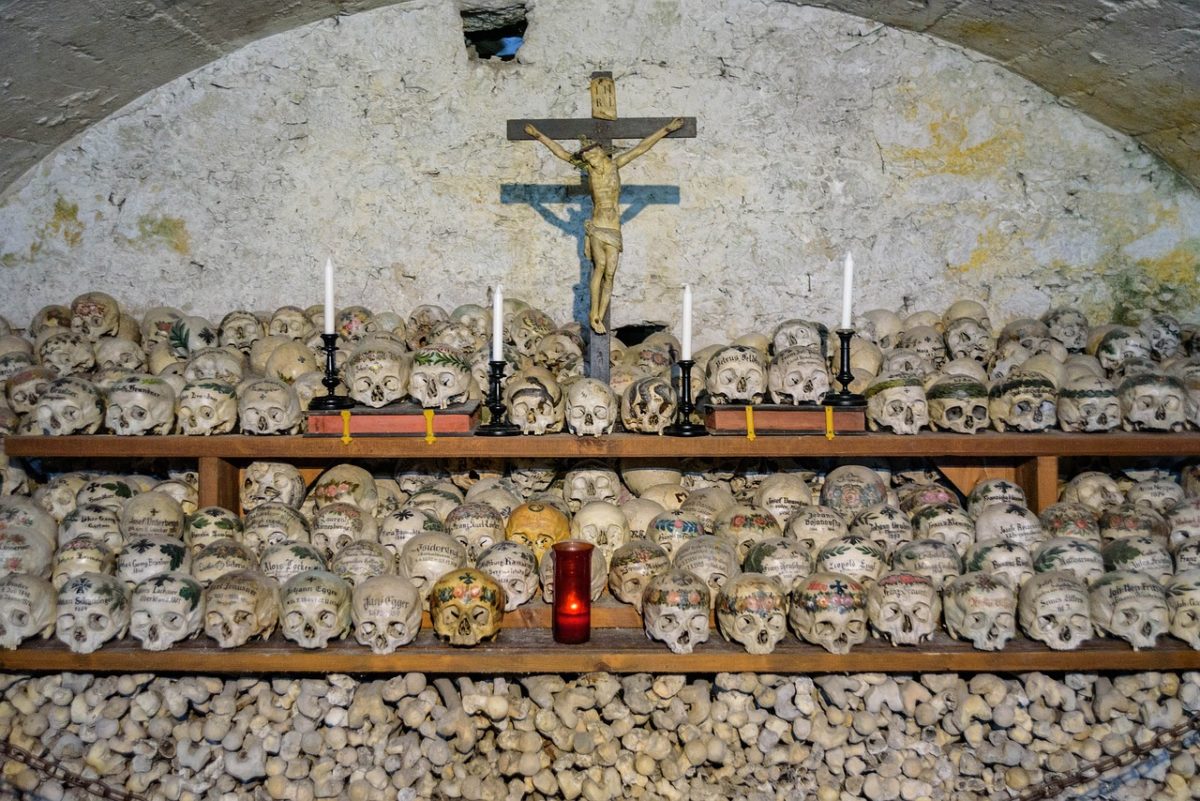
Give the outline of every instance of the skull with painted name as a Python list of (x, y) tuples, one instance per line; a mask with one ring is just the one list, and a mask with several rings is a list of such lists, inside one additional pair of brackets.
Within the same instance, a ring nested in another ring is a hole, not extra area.
[(745, 504), (738, 504), (724, 510), (715, 517), (713, 523), (713, 533), (734, 547), (739, 565), (743, 561), (749, 549), (757, 542), (783, 536), (783, 531), (774, 516), (766, 509)]
[(530, 600), (537, 592), (539, 585), (539, 575), (537, 558), (531, 548), (515, 541), (503, 540), (493, 544), (481, 553), (475, 561), (475, 567), (495, 580), (503, 589), (505, 593), (504, 611), (512, 611)]
[(399, 573), (408, 576), (417, 588), (427, 607), (429, 598), (429, 590), (439, 578), (451, 571), (466, 567), (469, 562), (466, 548), (446, 532), (425, 532), (410, 539), (403, 547), (398, 563)]
[(355, 638), (359, 643), (370, 647), (373, 653), (381, 655), (393, 653), (396, 649), (413, 641), (420, 631), (422, 608), (420, 596), (414, 584), (406, 577), (395, 575), (380, 575), (365, 580), (353, 588), (351, 614)]
[(457, 507), (446, 517), (445, 524), (448, 533), (466, 548), (469, 562), (473, 565), (481, 553), (494, 544), (505, 539), (505, 521), (503, 516), (492, 507), (484, 503), (468, 502)]
[(1129, 642), (1133, 649), (1153, 648), (1159, 636), (1168, 630), (1170, 624), (1166, 590), (1156, 579), (1143, 573), (1132, 571), (1114, 571), (1105, 574), (1091, 585), (1090, 594), (1092, 620), (1098, 629)]
[[(1192, 569), (1174, 575), (1166, 584), (1167, 602), (1170, 619), (1169, 631), (1174, 636), (1185, 642), (1194, 649), (1200, 650), (1200, 569)], [(4, 598), (4, 585), (0, 582), (0, 598)], [(5, 616), (0, 611), (0, 620)], [(4, 603), (0, 600), (0, 610)]]
[(1121, 409), (1116, 389), (1109, 379), (1092, 374), (1082, 374), (1066, 378), (1059, 391), (1058, 400), (1058, 421), (1062, 430), (1069, 432), (1100, 432), (1112, 430), (1121, 423)]
[(673, 567), (689, 571), (702, 579), (710, 590), (709, 602), (715, 602), (716, 594), (729, 579), (740, 572), (740, 562), (733, 545), (726, 540), (712, 535), (701, 535), (680, 545), (673, 556)]
[(672, 652), (679, 654), (691, 653), (696, 645), (708, 641), (710, 611), (713, 601), (710, 590), (704, 579), (686, 569), (676, 567), (653, 577), (647, 584), (642, 594), (642, 613), (644, 629), (648, 638), (665, 643)]
[(59, 377), (88, 372), (95, 366), (95, 356), (92, 342), (82, 334), (71, 330), (54, 332), (40, 341), (37, 346), (38, 361), (53, 370)]
[(11, 573), (0, 579), (0, 648), (15, 649), (25, 640), (39, 635), (47, 640), (54, 633), (56, 614), (56, 593), (50, 582), (44, 578), (26, 573)]
[(331, 639), (340, 639), (348, 633), (351, 627), (350, 611), (351, 597), (351, 586), (339, 577), (327, 571), (314, 570), (299, 574), (288, 580), (281, 590), (281, 629), (285, 637), (304, 648), (325, 648)]
[(1063, 571), (1051, 571), (1034, 575), (1020, 589), (1018, 607), (1020, 624), (1029, 637), (1044, 643), (1054, 650), (1074, 650), (1094, 634), (1087, 588), (1081, 580), (1072, 573)]
[(185, 385), (176, 400), (175, 413), (178, 431), (184, 435), (205, 436), (232, 432), (237, 423), (237, 395), (234, 386), (215, 382), (203, 381)]
[(265, 378), (245, 382), (238, 387), (238, 411), (242, 433), (262, 435), (279, 434), (293, 434), (298, 432), (302, 419), (298, 396), (290, 385), (277, 379)]
[(104, 404), (101, 394), (93, 384), (77, 376), (65, 376), (52, 382), (38, 400), (34, 413), (42, 433), (47, 435), (92, 434), (99, 429), (104, 419)]
[(794, 632), (805, 641), (822, 647), (831, 653), (842, 655), (848, 654), (852, 646), (864, 642), (867, 636), (867, 597), (863, 586), (849, 577), (841, 574), (818, 572), (798, 582), (791, 590), (790, 597), (789, 623)]
[(130, 623), (130, 606), (128, 592), (123, 582), (115, 577), (95, 572), (84, 572), (63, 583), (58, 590), (55, 635), (75, 654), (90, 654), (110, 640), (123, 637)]
[(215, 580), (207, 587), (204, 626), (204, 633), (217, 642), (220, 648), (240, 647), (254, 637), (268, 638), (276, 626), (280, 611), (278, 582), (255, 570), (229, 572)]
[(818, 347), (798, 345), (777, 351), (768, 366), (767, 383), (771, 400), (776, 403), (789, 404), (818, 403), (830, 389), (829, 371)]
[(1034, 576), (1033, 561), (1029, 547), (1003, 539), (983, 539), (976, 543), (968, 550), (964, 560), (965, 572), (987, 572), (1005, 581), (1016, 590)]
[(204, 591), (198, 582), (184, 572), (167, 572), (144, 580), (132, 591), (131, 614), (129, 634), (141, 643), (143, 650), (156, 651), (166, 650), (176, 643), (199, 634), (204, 620), (205, 608)]
[(965, 574), (950, 581), (943, 591), (943, 606), (947, 631), (957, 639), (970, 641), (977, 650), (1000, 651), (1015, 634), (1017, 606), (1017, 593), (1009, 584), (983, 572)]
[(868, 616), (872, 627), (886, 637), (894, 646), (905, 645), (918, 645), (930, 639), (939, 626), (942, 605), (940, 597), (931, 579), (923, 575), (902, 571), (892, 571), (879, 577), (867, 588)]
[(213, 541), (196, 552), (192, 560), (192, 575), (202, 584), (207, 586), (221, 576), (233, 571), (254, 569), (258, 564), (257, 553), (248, 546), (231, 538), (225, 538)]
[(114, 383), (108, 393), (105, 423), (111, 432), (120, 435), (168, 434), (174, 425), (175, 391), (169, 383), (158, 377), (138, 374), (123, 378)]
[(767, 395), (767, 361), (762, 351), (752, 347), (740, 345), (732, 345), (723, 348), (712, 355), (707, 362), (705, 374), (705, 385), (712, 401), (717, 404), (761, 404)]
[(1105, 573), (1105, 562), (1100, 550), (1095, 543), (1085, 540), (1072, 537), (1055, 537), (1042, 544), (1034, 554), (1033, 565), (1035, 572), (1046, 572), (1058, 570), (1069, 571), (1089, 585)]
[(477, 569), (466, 567), (446, 573), (433, 584), (429, 593), (430, 618), (436, 635), (456, 646), (473, 646), (482, 641), (492, 639), (499, 633), (506, 603), (504, 590), (491, 576)]
[(633, 382), (623, 391), (621, 403), (621, 416), (623, 425), (628, 431), (649, 434), (662, 434), (667, 427), (673, 423), (678, 407), (678, 395), (668, 378), (660, 375), (640, 377)]
[(329, 564), (322, 552), (310, 544), (301, 542), (287, 541), (264, 547), (257, 566), (261, 572), (277, 582), (284, 583), (299, 574), (313, 570), (330, 570)]
[(892, 568), (920, 574), (929, 577), (937, 588), (941, 588), (949, 581), (962, 574), (962, 557), (952, 544), (936, 539), (918, 539), (898, 547), (892, 555)]
[(716, 596), (715, 611), (719, 631), (725, 640), (740, 643), (749, 654), (770, 654), (787, 633), (788, 594), (784, 586), (775, 578), (758, 573), (743, 573), (729, 580)]

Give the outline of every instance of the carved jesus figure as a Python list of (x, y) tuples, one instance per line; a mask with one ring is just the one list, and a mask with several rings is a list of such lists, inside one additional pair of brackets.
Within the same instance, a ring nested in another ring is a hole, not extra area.
[(588, 173), (593, 205), (592, 218), (585, 222), (584, 254), (592, 263), (590, 286), (590, 325), (597, 334), (607, 333), (603, 322), (611, 297), (613, 282), (622, 249), (622, 239), (620, 227), (620, 184), (619, 169), (648, 151), (660, 140), (683, 125), (683, 118), (675, 118), (634, 146), (610, 156), (600, 144), (582, 136), (580, 150), (573, 154), (530, 124), (525, 125), (525, 132), (543, 144), (556, 157)]

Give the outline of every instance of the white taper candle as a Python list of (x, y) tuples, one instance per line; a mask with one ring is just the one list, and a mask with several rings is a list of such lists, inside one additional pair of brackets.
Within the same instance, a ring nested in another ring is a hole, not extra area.
[(491, 361), (503, 361), (503, 293), (501, 284), (497, 284), (494, 289), (493, 296), (492, 323), (492, 340)]
[(324, 325), (324, 333), (329, 334), (335, 333), (334, 320), (335, 316), (334, 299), (333, 267), (331, 258), (327, 258), (324, 274), (325, 280)]
[(843, 297), (841, 327), (843, 329), (851, 329), (851, 305), (854, 263), (852, 254), (848, 252), (845, 258), (844, 265), (843, 288)]
[(682, 337), (682, 360), (691, 360), (692, 356), (692, 290), (690, 284), (684, 285), (683, 304)]

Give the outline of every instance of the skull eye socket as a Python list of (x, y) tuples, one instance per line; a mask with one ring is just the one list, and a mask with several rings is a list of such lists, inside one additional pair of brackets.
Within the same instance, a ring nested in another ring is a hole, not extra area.
[(304, 625), (304, 616), (298, 611), (294, 610), (287, 613), (285, 618), (287, 627), (291, 629), (298, 629)]
[(438, 375), (438, 379), (442, 387), (449, 388), (453, 386), (455, 377), (453, 373), (447, 372), (443, 372)]
[(366, 637), (373, 637), (376, 631), (376, 626), (374, 622), (370, 621), (364, 621), (359, 624), (358, 631), (359, 634)]
[(318, 616), (318, 621), (322, 627), (331, 628), (336, 624), (336, 616), (334, 612), (330, 610), (325, 610)]
[(88, 615), (87, 622), (88, 627), (95, 631), (102, 631), (109, 625), (109, 617), (102, 613), (94, 612)]
[(14, 610), (10, 615), (10, 621), (15, 627), (23, 628), (29, 623), (29, 616), (27, 612), (23, 610)]

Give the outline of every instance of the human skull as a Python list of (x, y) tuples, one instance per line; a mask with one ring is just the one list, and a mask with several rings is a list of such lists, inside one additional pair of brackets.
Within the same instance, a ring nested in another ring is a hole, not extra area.
[(990, 420), (987, 388), (981, 381), (966, 375), (938, 375), (926, 389), (929, 421), (933, 430), (944, 430), (967, 434), (973, 434), (988, 427)]
[(533, 356), (541, 339), (551, 333), (556, 327), (552, 318), (539, 309), (528, 307), (513, 314), (505, 327), (505, 334), (516, 350), (521, 356), (528, 357)]
[(1107, 474), (1095, 471), (1087, 471), (1077, 475), (1068, 482), (1061, 491), (1060, 500), (1070, 502), (1080, 502), (1098, 514), (1106, 509), (1116, 507), (1124, 502), (1124, 494), (1115, 480)]
[(109, 390), (105, 420), (109, 430), (118, 435), (168, 434), (174, 426), (175, 392), (169, 383), (159, 377), (136, 374), (118, 380)]
[(1069, 537), (1055, 537), (1042, 544), (1034, 554), (1033, 565), (1035, 572), (1046, 572), (1060, 570), (1071, 572), (1088, 585), (1105, 573), (1105, 563), (1100, 550), (1095, 543), (1086, 540)]
[(1033, 562), (1029, 547), (1005, 539), (985, 539), (976, 543), (968, 551), (964, 559), (965, 572), (986, 572), (1009, 583), (1014, 589), (1018, 589), (1034, 575)]
[(320, 370), (317, 357), (304, 341), (287, 340), (273, 349), (265, 364), (265, 373), (267, 377), (280, 380), (288, 384), (293, 384), (300, 376)]
[(354, 588), (372, 577), (397, 573), (395, 559), (392, 552), (377, 542), (370, 540), (356, 540), (346, 544), (335, 552), (329, 564), (329, 570), (345, 580)]
[(123, 583), (115, 577), (95, 572), (85, 572), (72, 578), (61, 585), (57, 595), (56, 637), (75, 654), (90, 654), (110, 640), (123, 637), (130, 623), (130, 607), (128, 593)]
[(681, 545), (704, 534), (704, 525), (700, 516), (693, 512), (678, 510), (669, 510), (656, 515), (647, 526), (645, 532), (646, 538), (663, 548), (669, 557), (672, 557)]
[(323, 505), (316, 512), (312, 520), (311, 539), (312, 545), (322, 552), (325, 557), (329, 558), (352, 542), (363, 541), (377, 541), (378, 531), (376, 520), (370, 513), (352, 504), (340, 502)]
[(1166, 590), (1156, 579), (1143, 573), (1128, 571), (1113, 571), (1105, 574), (1091, 585), (1090, 594), (1092, 620), (1100, 630), (1128, 641), (1135, 650), (1154, 647), (1159, 636), (1168, 630), (1170, 624)]
[(371, 408), (379, 408), (403, 399), (408, 392), (411, 366), (407, 355), (400, 347), (388, 348), (379, 346), (353, 352), (344, 367), (344, 381), (348, 385), (350, 397)]
[(272, 315), (267, 327), (267, 334), (271, 336), (280, 336), (302, 342), (312, 334), (314, 329), (312, 323), (305, 314), (304, 310), (296, 306), (289, 305), (278, 308)]
[(639, 433), (661, 435), (667, 427), (673, 423), (678, 409), (678, 396), (669, 379), (660, 375), (653, 375), (636, 379), (623, 391), (621, 403), (621, 419), (626, 430)]
[(957, 639), (970, 641), (976, 650), (991, 651), (1002, 650), (1015, 633), (1017, 608), (1017, 595), (1014, 588), (985, 572), (966, 573), (948, 583), (943, 591), (943, 605), (947, 631)]
[(504, 399), (510, 418), (524, 433), (537, 435), (561, 431), (564, 424), (566, 401), (563, 391), (551, 373), (543, 368), (529, 367), (515, 373), (508, 381), (504, 389)]
[(715, 517), (713, 523), (713, 533), (734, 547), (739, 565), (742, 562), (751, 546), (760, 541), (783, 536), (783, 531), (774, 516), (766, 509), (745, 504), (738, 504), (724, 510)]
[(220, 346), (234, 348), (248, 356), (253, 343), (262, 337), (264, 333), (262, 324), (256, 316), (251, 312), (243, 310), (236, 310), (230, 312), (223, 317), (218, 326), (218, 341)]
[(986, 362), (993, 348), (991, 332), (978, 321), (967, 317), (962, 317), (948, 321), (942, 335), (944, 351), (952, 359), (967, 358), (980, 363)]
[(311, 538), (308, 520), (301, 512), (285, 504), (274, 502), (267, 502), (259, 505), (245, 515), (240, 537), (235, 533), (226, 536), (238, 537), (245, 545), (255, 553), (260, 553), (269, 546), (285, 542), (310, 542)]
[(1116, 389), (1107, 378), (1088, 374), (1067, 378), (1060, 389), (1058, 397), (1058, 418), (1060, 427), (1066, 432), (1100, 432), (1112, 430), (1121, 422), (1121, 409)]
[(775, 578), (787, 592), (798, 581), (814, 572), (814, 562), (812, 554), (798, 542), (785, 536), (760, 541), (750, 547), (742, 564), (743, 571), (747, 573), (759, 573)]
[[(607, 584), (608, 572), (607, 561), (603, 552), (593, 546), (589, 550), (590, 582), (589, 593), (592, 601), (600, 599)], [(538, 570), (544, 603), (550, 604), (554, 603), (555, 565), (557, 557), (555, 549), (551, 547), (544, 555), (539, 565)], [(570, 543), (568, 547), (580, 550), (591, 543), (573, 540), (563, 540)]]
[(1050, 538), (1069, 537), (1091, 542), (1099, 546), (1100, 536), (1097, 512), (1090, 507), (1079, 502), (1063, 501), (1047, 506), (1039, 516), (1045, 535)]
[(87, 372), (95, 366), (95, 356), (92, 343), (83, 334), (68, 330), (54, 333), (41, 340), (37, 346), (38, 361), (53, 370), (60, 377)]
[(420, 630), (422, 609), (421, 599), (416, 588), (410, 580), (402, 576), (392, 575), (381, 575), (367, 579), (353, 588), (351, 614), (355, 638), (361, 645), (369, 646), (376, 655), (392, 654), (397, 648), (413, 641)]
[(188, 383), (207, 381), (235, 386), (242, 381), (245, 370), (245, 358), (238, 350), (222, 347), (213, 347), (199, 350), (190, 355), (182, 373)]
[(15, 649), (25, 640), (40, 635), (43, 639), (47, 639), (54, 633), (56, 616), (56, 593), (50, 582), (43, 578), (26, 573), (11, 573), (0, 579), (0, 648)]
[(1071, 352), (1082, 352), (1086, 346), (1089, 323), (1085, 315), (1077, 309), (1072, 307), (1060, 307), (1049, 310), (1041, 319), (1047, 326), (1050, 336), (1062, 344)]
[(871, 626), (889, 640), (893, 646), (904, 645), (918, 645), (930, 639), (939, 626), (942, 606), (940, 596), (931, 579), (923, 575), (901, 571), (892, 571), (881, 576), (867, 587), (868, 613)]
[(578, 436), (600, 436), (611, 432), (616, 421), (618, 408), (613, 392), (605, 383), (595, 379), (583, 378), (572, 382), (567, 389), (565, 405), (565, 419), (568, 430)]
[(671, 566), (669, 554), (660, 546), (646, 539), (633, 539), (616, 549), (609, 560), (608, 583), (613, 596), (622, 601), (633, 605), (640, 615), (642, 612), (642, 599), (645, 588), (654, 577), (668, 571)]
[(1130, 376), (1123, 380), (1117, 390), (1122, 412), (1122, 427), (1127, 431), (1181, 431), (1186, 430), (1189, 418), (1195, 416), (1191, 408), (1192, 402), (1183, 383), (1172, 376), (1161, 373), (1148, 373)]
[(144, 313), (140, 325), (141, 339), (143, 347), (149, 352), (155, 345), (168, 341), (175, 323), (182, 319), (183, 315), (180, 310), (170, 307), (152, 307)]
[(446, 573), (433, 584), (429, 593), (430, 618), (436, 634), (454, 646), (473, 646), (482, 641), (492, 639), (499, 633), (506, 603), (504, 590), (491, 576), (477, 569), (466, 567)]
[[(34, 530), (27, 528), (8, 528), (0, 533), (0, 576), (16, 573), (26, 573), (44, 578), (50, 577), (52, 573), (56, 576), (55, 587), (59, 586), (70, 575), (88, 570), (101, 569), (97, 560), (72, 559), (60, 570), (57, 556), (54, 552), (53, 543)], [(80, 537), (76, 539), (96, 545), (95, 552), (106, 554), (111, 565), (111, 551), (99, 540), (89, 537)], [(76, 541), (71, 540), (65, 545), (69, 546)]]
[(816, 346), (797, 345), (777, 351), (768, 366), (767, 383), (771, 400), (776, 403), (796, 405), (806, 403), (819, 403), (830, 389), (830, 378), (824, 357)]
[(207, 586), (221, 576), (234, 571), (255, 569), (258, 564), (257, 556), (249, 547), (231, 538), (217, 540), (205, 546), (196, 552), (192, 560), (192, 575), (202, 584)]
[(298, 509), (304, 500), (305, 483), (298, 469), (290, 464), (278, 462), (264, 462), (256, 461), (249, 464), (245, 469), (240, 494), (241, 507), (246, 513), (265, 503), (276, 502)]
[(1169, 545), (1176, 548), (1188, 540), (1200, 539), (1200, 498), (1191, 495), (1180, 502), (1166, 514), (1169, 531)]
[[(450, 312), (450, 320), (464, 324), (481, 342), (487, 341), (491, 331), (491, 313), (490, 309), (477, 304), (462, 304)], [(403, 329), (401, 333), (403, 337)]]
[(705, 376), (706, 388), (714, 404), (761, 404), (767, 395), (767, 362), (763, 353), (755, 348), (739, 345), (731, 345), (719, 350), (708, 360)]
[(539, 575), (537, 558), (529, 547), (514, 541), (504, 540), (495, 543), (482, 552), (475, 561), (475, 567), (492, 578), (503, 588), (505, 595), (504, 612), (512, 611), (527, 602), (536, 594), (539, 584)]
[(298, 396), (293, 388), (282, 381), (270, 378), (246, 381), (238, 387), (238, 411), (242, 433), (263, 435), (276, 434), (293, 434), (298, 432), (302, 419)]
[(971, 517), (977, 519), (980, 513), (987, 506), (1007, 504), (1017, 504), (1022, 506), (1026, 505), (1026, 496), (1024, 490), (1018, 485), (1004, 478), (987, 478), (978, 480), (968, 495), (968, 510)]
[(229, 385), (206, 381), (186, 384), (176, 399), (175, 416), (179, 433), (186, 435), (201, 435), (224, 434), (232, 432), (237, 423), (237, 397), (235, 388)]
[(873, 342), (885, 351), (896, 346), (903, 327), (903, 320), (893, 311), (885, 309), (873, 309), (865, 312), (857, 319), (854, 326), (858, 334)]
[(1127, 501), (1136, 505), (1141, 505), (1150, 507), (1160, 514), (1167, 514), (1184, 500), (1184, 492), (1182, 486), (1173, 477), (1138, 480), (1127, 492)]
[(120, 310), (116, 300), (111, 296), (102, 292), (87, 292), (76, 297), (71, 304), (71, 329), (95, 342), (104, 336), (116, 336), (120, 320)]
[[(406, 505), (427, 510), (436, 515), (443, 522), (457, 506), (464, 502), (464, 496), (461, 490), (450, 481), (439, 481), (428, 485), (412, 494)], [(473, 499), (481, 502), (488, 502), (487, 493), (483, 493)]]
[(948, 581), (962, 574), (962, 558), (953, 545), (936, 539), (920, 539), (898, 546), (892, 557), (892, 569), (916, 573), (929, 577), (939, 589)]
[(1029, 637), (1044, 643), (1054, 650), (1074, 650), (1094, 635), (1087, 588), (1072, 572), (1052, 571), (1038, 574), (1026, 581), (1019, 594), (1018, 610), (1021, 626)]
[(101, 394), (90, 382), (75, 376), (65, 376), (54, 381), (39, 398), (34, 413), (42, 433), (46, 435), (91, 434), (97, 431), (104, 419), (104, 406)]
[(985, 506), (979, 510), (975, 523), (977, 540), (1004, 539), (1032, 550), (1047, 539), (1037, 515), (1020, 503), (997, 503)]
[(828, 335), (828, 329), (820, 323), (798, 319), (789, 319), (777, 325), (772, 334), (771, 341), (771, 353), (778, 354), (787, 349), (799, 346), (817, 349), (818, 354), (823, 352)]
[(710, 590), (709, 600), (715, 602), (716, 594), (728, 579), (740, 573), (740, 561), (734, 548), (729, 542), (713, 535), (703, 535), (686, 542), (679, 546), (672, 559), (673, 567), (689, 571), (704, 581)]
[(1099, 525), (1101, 537), (1105, 542), (1137, 536), (1146, 536), (1163, 544), (1167, 544), (1170, 531), (1170, 527), (1166, 519), (1152, 508), (1145, 505), (1138, 505), (1127, 501), (1119, 506), (1107, 508), (1099, 515)]
[(937, 369), (946, 361), (946, 350), (943, 340), (943, 335), (938, 329), (931, 325), (919, 325), (909, 327), (901, 334), (899, 348), (915, 351), (933, 371)]
[(133, 591), (129, 632), (132, 637), (140, 642), (143, 650), (156, 651), (166, 650), (176, 643), (194, 636), (200, 632), (205, 613), (204, 592), (199, 583), (185, 573), (167, 572), (141, 581)]
[(616, 550), (627, 542), (630, 536), (630, 528), (624, 512), (618, 507), (606, 501), (594, 501), (584, 504), (570, 521), (570, 535), (572, 539), (582, 540), (593, 544), (604, 560), (604, 574), (608, 572), (608, 561)]
[(833, 508), (823, 505), (810, 505), (798, 509), (791, 517), (785, 531), (787, 537), (794, 540), (815, 557), (816, 553), (829, 542), (840, 537), (846, 536), (849, 532), (845, 517)]
[(929, 424), (929, 412), (925, 393), (920, 376), (911, 373), (905, 374), (886, 373), (875, 378), (866, 390), (868, 422), (872, 431), (889, 430), (898, 434), (915, 434)]
[(1145, 574), (1164, 584), (1174, 572), (1174, 562), (1168, 550), (1165, 539), (1143, 535), (1120, 538), (1109, 543), (1101, 549), (1105, 568), (1109, 571), (1134, 571)]
[(95, 343), (95, 364), (98, 369), (110, 370), (115, 369), (122, 369), (134, 372), (144, 372), (146, 365), (146, 354), (138, 343), (131, 340), (119, 337), (104, 337)]
[(267, 639), (276, 626), (280, 610), (278, 583), (253, 569), (228, 573), (214, 580), (207, 589), (204, 632), (222, 648), (239, 647), (257, 635)]
[(348, 583), (330, 572), (317, 570), (299, 574), (288, 580), (281, 589), (281, 628), (285, 637), (304, 648), (325, 648), (331, 639), (340, 639), (348, 633), (351, 627), (350, 611), (351, 599), (351, 589)]
[(215, 327), (209, 321), (202, 317), (185, 315), (173, 324), (166, 342), (179, 357), (186, 357), (202, 349), (216, 345), (218, 341), (218, 335)]
[(436, 581), (448, 572), (464, 568), (469, 564), (466, 548), (446, 532), (427, 532), (411, 538), (403, 547), (398, 563), (399, 573), (407, 576), (413, 581), (427, 606), (429, 597), (429, 591)]
[(685, 569), (677, 567), (652, 577), (643, 591), (641, 607), (644, 629), (649, 639), (664, 642), (673, 653), (687, 654), (692, 652), (696, 644), (706, 642), (709, 636), (709, 620), (713, 599), (704, 579)]
[(864, 642), (867, 636), (867, 598), (863, 586), (849, 577), (841, 574), (818, 572), (798, 582), (790, 592), (789, 623), (793, 631), (803, 640), (822, 647), (831, 653), (842, 655), (848, 654), (852, 646)]
[(929, 361), (914, 350), (899, 347), (885, 352), (879, 372), (883, 374), (915, 374), (919, 376), (923, 376), (933, 371), (933, 366)]
[[(16, 351), (0, 355), (0, 380), (6, 381), (16, 375), (32, 367), (39, 366), (33, 354), (20, 351)], [(43, 368), (49, 370), (52, 378), (58, 377), (58, 373), (48, 366)]]
[[(1200, 569), (1192, 569), (1177, 574), (1166, 583), (1168, 609), (1170, 617), (1169, 631), (1174, 636), (1185, 642), (1194, 649), (1200, 650)], [(0, 583), (0, 599), (6, 596), (4, 584)], [(0, 600), (0, 609), (4, 608), (3, 600)], [(6, 616), (0, 611), (0, 619)]]
[(909, 519), (900, 509), (888, 504), (882, 504), (860, 513), (851, 523), (850, 533), (872, 541), (888, 556), (899, 546), (913, 539), (913, 526)]
[(791, 517), (802, 508), (812, 504), (812, 491), (801, 474), (790, 472), (779, 472), (768, 476), (758, 485), (751, 498), (754, 505), (764, 508), (772, 514), (780, 526), (786, 526)]
[(1050, 380), (1036, 373), (1026, 373), (1018, 369), (1005, 378), (994, 383), (989, 392), (989, 409), (993, 427), (1000, 432), (1011, 430), (1026, 431), (1039, 431), (1052, 428), (1057, 424), (1056, 409), (1057, 391)]
[(470, 362), (446, 346), (431, 346), (419, 349), (413, 355), (413, 362), (409, 374), (408, 393), (425, 408), (445, 409), (452, 405), (465, 402), (475, 389)]
[(41, 307), (34, 315), (27, 329), (26, 333), (31, 339), (38, 340), (56, 329), (69, 329), (71, 325), (71, 312), (70, 307), (54, 304)]
[(1161, 313), (1148, 316), (1139, 324), (1138, 329), (1148, 341), (1152, 355), (1160, 361), (1172, 358), (1180, 351), (1182, 342), (1181, 326), (1179, 320), (1170, 314)]
[(550, 331), (540, 339), (532, 356), (533, 365), (548, 369), (560, 383), (565, 383), (572, 378), (584, 376), (584, 360), (582, 346), (577, 336), (562, 330)]
[(88, 481), (87, 474), (80, 472), (66, 472), (52, 477), (34, 493), (34, 500), (57, 521), (61, 522), (76, 506), (76, 496), (78, 492)]
[(715, 609), (718, 628), (725, 640), (740, 643), (749, 654), (771, 654), (787, 632), (788, 595), (784, 586), (775, 578), (757, 573), (745, 573), (731, 579), (717, 594)]
[(878, 473), (866, 466), (850, 464), (837, 467), (829, 472), (820, 492), (820, 504), (831, 508), (840, 513), (846, 520), (851, 520), (858, 514), (887, 500), (887, 486)]
[(512, 511), (506, 524), (505, 535), (506, 539), (523, 544), (531, 548), (540, 562), (545, 552), (555, 543), (566, 539), (570, 533), (568, 519), (563, 513), (553, 507), (542, 503), (533, 502), (523, 504)]
[[(73, 577), (87, 573), (112, 574), (115, 563), (115, 552), (96, 537), (79, 536), (59, 546), (54, 553), (51, 580), (57, 590)], [(9, 531), (4, 534), (5, 544), (9, 553), (4, 554), (6, 562), (12, 563), (15, 557), (14, 550), (22, 556), (23, 564), (28, 563), (29, 567), (22, 566), (20, 572), (42, 573), (35, 565), (42, 559), (40, 553), (30, 556), (30, 549), (48, 548), (49, 544), (30, 532)]]
[(446, 531), (466, 548), (469, 564), (475, 564), (477, 557), (489, 547), (505, 538), (505, 521), (502, 515), (492, 507), (484, 503), (470, 502), (457, 507), (445, 518)]
[(849, 535), (829, 541), (815, 554), (815, 568), (817, 572), (844, 574), (866, 585), (873, 581), (887, 570), (887, 556), (883, 549), (871, 541), (859, 536)]
[[(373, 317), (372, 311), (362, 306), (350, 306), (337, 311), (334, 323), (336, 334), (348, 342), (357, 342), (362, 340), (369, 331)], [(444, 319), (444, 311), (441, 319)]]
[(388, 514), (382, 519), (379, 526), (379, 543), (390, 549), (397, 558), (408, 541), (420, 534), (427, 532), (445, 532), (445, 527), (441, 519), (432, 511), (410, 506), (406, 506)]
[(258, 569), (268, 577), (282, 584), (299, 574), (313, 570), (330, 570), (328, 562), (320, 550), (308, 543), (290, 541), (286, 541), (265, 547), (258, 563)]

